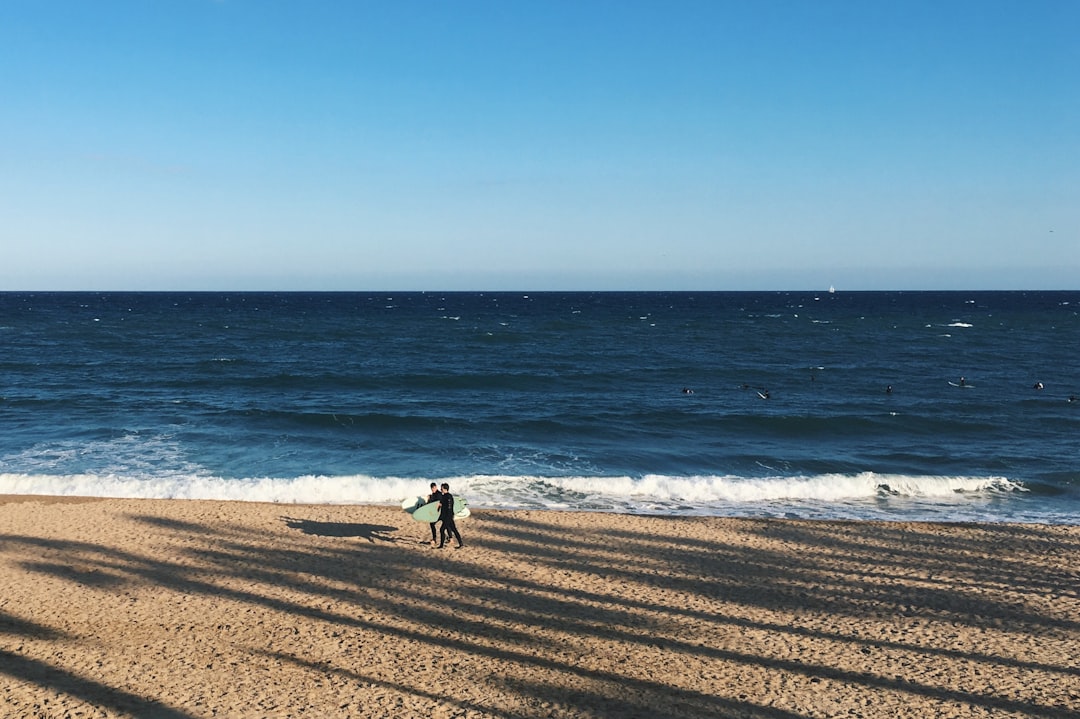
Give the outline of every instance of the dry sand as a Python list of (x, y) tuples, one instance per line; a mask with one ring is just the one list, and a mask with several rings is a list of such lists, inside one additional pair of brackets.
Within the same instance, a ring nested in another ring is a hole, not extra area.
[(1080, 526), (944, 525), (641, 517), (577, 513), (479, 511), (460, 524), (466, 548), (435, 550), (423, 541), (429, 529), (396, 508), (376, 506), (310, 506), (191, 501), (105, 500), (60, 501), (10, 496), (0, 502), (0, 711), (2, 717), (522, 717), (983, 717), (1080, 717)]

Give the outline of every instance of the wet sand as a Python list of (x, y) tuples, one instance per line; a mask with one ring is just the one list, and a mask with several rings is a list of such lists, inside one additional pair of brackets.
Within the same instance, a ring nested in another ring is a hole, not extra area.
[(481, 510), (459, 524), (466, 547), (432, 549), (427, 528), (393, 507), (281, 505), (207, 501), (0, 499), (0, 717), (78, 717), (437, 717), (501, 718), (758, 717), (1080, 717), (1080, 526), (930, 524), (644, 517), (603, 514)]

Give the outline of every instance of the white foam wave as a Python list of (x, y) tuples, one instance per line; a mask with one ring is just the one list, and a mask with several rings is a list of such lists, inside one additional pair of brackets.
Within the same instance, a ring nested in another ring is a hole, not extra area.
[(664, 502), (678, 505), (747, 504), (787, 501), (837, 502), (888, 497), (935, 498), (952, 498), (958, 495), (1022, 490), (1022, 486), (1003, 477), (967, 477), (884, 475), (866, 472), (852, 475), (832, 474), (813, 476), (779, 476), (756, 478), (732, 476), (697, 476), (687, 477), (648, 475), (640, 478), (624, 477), (573, 477), (559, 478), (475, 477), (467, 480), (475, 492), (497, 496), (534, 495), (539, 498), (557, 496), (567, 499), (576, 497), (590, 504), (601, 502)]
[(13, 494), (139, 498), (198, 499), (325, 504), (372, 503), (398, 503), (402, 498), (426, 493), (430, 481), (449, 482), (455, 491), (469, 494), (471, 504), (477, 507), (512, 508), (606, 509), (612, 511), (629, 511), (649, 507), (677, 512), (729, 506), (782, 502), (836, 503), (894, 497), (944, 500), (966, 495), (1023, 491), (1022, 486), (1003, 477), (906, 476), (864, 473), (752, 478), (732, 476), (556, 477), (516, 476), (478, 476), (429, 479), (363, 476), (302, 476), (291, 478), (226, 478), (198, 475), (136, 476), (113, 474), (96, 475), (0, 474), (0, 494)]
[(254, 478), (230, 479), (200, 475), (135, 477), (122, 475), (96, 475), (92, 474), (58, 475), (0, 474), (0, 494), (166, 499), (202, 499), (286, 503), (329, 504), (396, 503), (406, 496), (425, 492), (428, 484), (419, 480), (352, 476), (327, 477), (310, 475), (291, 478)]

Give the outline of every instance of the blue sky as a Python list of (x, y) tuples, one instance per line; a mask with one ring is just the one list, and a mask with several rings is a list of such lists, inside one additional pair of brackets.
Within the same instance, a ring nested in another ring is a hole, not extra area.
[(674, 2), (521, 0), (355, 2), (212, 0), (3, 0), (0, 14), (0, 289), (525, 289), (1079, 289), (1080, 268), (1080, 3), (1073, 0), (892, 2), (811, 0)]

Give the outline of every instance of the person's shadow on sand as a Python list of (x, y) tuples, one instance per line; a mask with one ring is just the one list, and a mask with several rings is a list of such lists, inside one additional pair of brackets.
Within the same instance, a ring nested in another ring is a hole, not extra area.
[(384, 541), (399, 541), (388, 533), (395, 532), (398, 528), (391, 526), (360, 523), (326, 522), (286, 517), (282, 517), (289, 528), (298, 530), (306, 534), (327, 537), (360, 537), (373, 543), (376, 539)]

